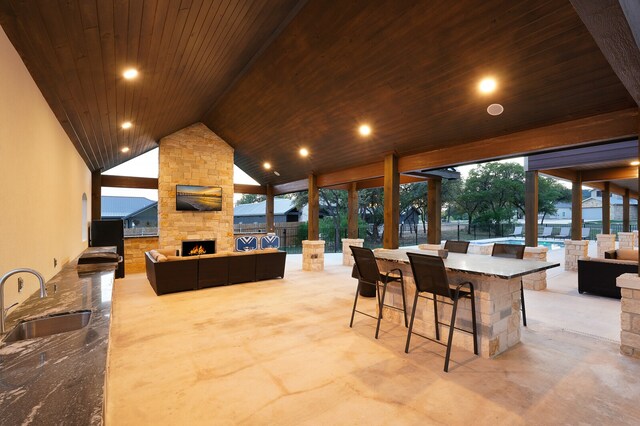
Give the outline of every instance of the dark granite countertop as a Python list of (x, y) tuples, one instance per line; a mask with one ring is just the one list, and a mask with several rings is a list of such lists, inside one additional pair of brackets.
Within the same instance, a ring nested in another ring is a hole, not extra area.
[(103, 265), (91, 272), (83, 272), (80, 277), (76, 269), (77, 258), (63, 267), (61, 271), (47, 283), (48, 296), (40, 300), (38, 291), (22, 303), (8, 316), (6, 325), (9, 332), (20, 320), (39, 317), (55, 313), (83, 310), (92, 310), (90, 323), (82, 329), (41, 338), (0, 345), (0, 424), (5, 425), (36, 424), (41, 425), (63, 424), (72, 425), (103, 424), (103, 410), (104, 388), (114, 271), (113, 266)]

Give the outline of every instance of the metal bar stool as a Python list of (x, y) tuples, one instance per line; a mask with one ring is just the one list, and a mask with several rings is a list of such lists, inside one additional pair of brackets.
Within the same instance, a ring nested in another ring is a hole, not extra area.
[[(497, 243), (493, 245), (492, 256), (497, 257), (509, 258), (518, 259), (523, 259), (525, 249), (525, 245), (505, 244), (501, 244)], [(525, 303), (524, 297), (523, 282), (521, 277), (520, 281), (521, 293), (521, 301), (523, 324), (526, 328), (527, 325)]]
[[(380, 273), (375, 257), (371, 249), (353, 246), (349, 246), (352, 251), (360, 279), (359, 279), (357, 288), (349, 327), (352, 327), (355, 313), (357, 312), (375, 319), (376, 317), (365, 312), (357, 310), (357, 303), (361, 284), (364, 283), (374, 285), (376, 289), (376, 294), (378, 302), (378, 310), (377, 323), (375, 337), (377, 340), (381, 321), (383, 306), (393, 309), (403, 311), (404, 317), (405, 327), (408, 326), (404, 285), (402, 271), (399, 269), (394, 269), (384, 274)], [(402, 295), (403, 308), (401, 309), (391, 305), (385, 305), (384, 302), (386, 294), (387, 286), (389, 282), (399, 282)], [(381, 282), (383, 286), (382, 295), (379, 294), (379, 286)], [(390, 275), (393, 273), (397, 273), (397, 275)]]
[[(411, 335), (414, 334), (447, 347), (444, 366), (444, 371), (448, 372), (449, 363), (454, 329), (473, 335), (474, 354), (478, 356), (476, 312), (474, 288), (472, 282), (463, 282), (452, 288), (449, 283), (444, 263), (441, 257), (412, 253), (407, 253), (409, 258), (414, 278), (416, 289), (405, 349), (405, 353), (409, 352)], [(426, 299), (433, 300), (434, 306), (435, 331), (436, 340), (413, 331), (413, 327), (417, 305), (418, 297)], [(455, 326), (458, 301), (463, 298), (471, 299), (472, 332)], [(437, 303), (444, 303), (452, 306), (452, 315), (449, 325), (449, 334), (447, 343), (440, 342), (439, 324), (437, 307)], [(444, 300), (437, 300), (437, 295), (449, 299), (453, 302), (448, 302)], [(419, 293), (431, 293), (433, 298), (421, 295)]]
[(459, 253), (466, 254), (468, 251), (469, 243), (470, 245), (469, 241), (446, 240), (444, 248), (450, 252), (455, 253)]

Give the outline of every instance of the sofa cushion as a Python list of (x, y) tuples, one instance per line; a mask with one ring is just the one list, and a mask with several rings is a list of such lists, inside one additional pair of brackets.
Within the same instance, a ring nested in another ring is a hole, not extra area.
[(637, 261), (638, 259), (638, 250), (630, 249), (618, 249), (616, 253), (616, 258), (619, 260), (626, 260)]

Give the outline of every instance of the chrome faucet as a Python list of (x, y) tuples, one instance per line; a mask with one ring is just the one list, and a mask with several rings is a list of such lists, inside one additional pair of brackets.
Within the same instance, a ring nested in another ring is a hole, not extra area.
[(10, 271), (3, 275), (0, 279), (0, 334), (3, 334), (5, 331), (5, 322), (7, 311), (18, 303), (15, 303), (9, 307), (5, 309), (4, 304), (4, 285), (8, 278), (15, 274), (22, 273), (29, 273), (34, 275), (38, 278), (40, 286), (40, 298), (43, 298), (47, 296), (47, 291), (45, 286), (45, 282), (43, 276), (38, 272), (32, 269), (26, 268), (18, 268)]

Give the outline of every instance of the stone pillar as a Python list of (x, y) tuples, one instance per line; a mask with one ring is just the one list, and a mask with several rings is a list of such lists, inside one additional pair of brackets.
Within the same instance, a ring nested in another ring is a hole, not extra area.
[(343, 265), (348, 266), (353, 266), (354, 262), (353, 256), (349, 246), (363, 247), (364, 239), (359, 239), (342, 239)]
[(565, 270), (572, 271), (578, 271), (578, 259), (582, 257), (588, 257), (588, 247), (589, 241), (581, 240), (565, 240)]
[[(522, 277), (522, 282), (525, 289), (538, 291), (547, 289), (547, 272), (545, 271), (534, 273)], [(543, 261), (547, 261), (547, 257), (548, 247), (539, 246), (537, 247), (525, 247), (524, 259), (527, 259)]]
[(619, 248), (622, 249), (633, 249), (634, 247), (634, 236), (633, 232), (619, 232), (618, 234)]
[(622, 354), (640, 359), (640, 277), (636, 274), (627, 273), (619, 276), (616, 281), (618, 287), (620, 287), (622, 296), (621, 305), (621, 335), (620, 333), (621, 343), (620, 350)]
[(597, 258), (604, 258), (604, 252), (606, 251), (615, 250), (615, 246), (616, 234), (597, 234)]
[(468, 253), (471, 254), (491, 255), (493, 250), (493, 244), (470, 244), (468, 249)]
[[(633, 231), (632, 232), (633, 235), (632, 240), (632, 248), (640, 247), (639, 240), (638, 242), (638, 237), (639, 235), (637, 230)], [(640, 214), (638, 216), (640, 219)]]
[(303, 262), (302, 269), (305, 271), (320, 271), (324, 270), (324, 256), (325, 240), (302, 240), (302, 248)]

